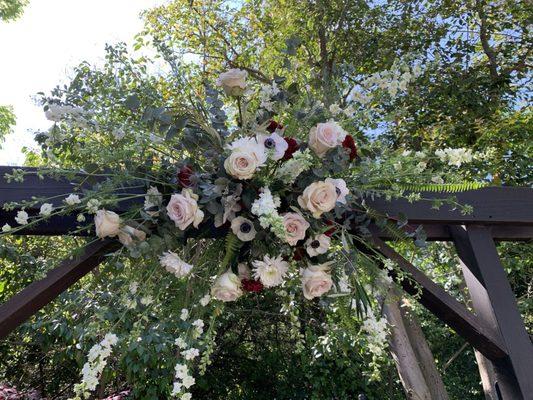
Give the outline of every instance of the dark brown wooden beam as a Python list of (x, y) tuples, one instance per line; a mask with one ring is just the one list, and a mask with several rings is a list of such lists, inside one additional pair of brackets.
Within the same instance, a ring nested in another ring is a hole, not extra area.
[(405, 291), (413, 295), (420, 295), (419, 302), (463, 337), (489, 359), (500, 359), (508, 355), (505, 345), (500, 338), (498, 332), (482, 322), (462, 304), (450, 295), (443, 289), (378, 237), (374, 235), (373, 240), (376, 248), (381, 254), (395, 262), (402, 271), (408, 275), (409, 279), (405, 278), (399, 282)]
[(101, 263), (106, 254), (119, 248), (118, 242), (107, 240), (103, 240), (90, 244), (84, 248), (83, 253), (73, 259), (64, 261), (56, 268), (48, 273), (44, 279), (35, 282), (31, 284), (16, 295), (0, 306), (0, 341), (6, 337), (21, 324), (58, 296), (99, 264)]
[[(454, 194), (460, 204), (470, 204), (473, 208), (473, 213), (468, 215), (462, 215), (459, 210), (454, 210), (447, 206), (443, 206), (438, 210), (432, 208), (431, 201), (419, 201), (411, 203), (403, 198), (390, 201), (380, 198), (373, 200), (367, 200), (367, 204), (374, 209), (389, 216), (398, 218), (399, 214), (404, 214), (408, 219), (410, 223), (419, 224), (466, 224), (471, 223), (482, 224), (533, 225), (533, 189), (517, 187), (489, 187), (483, 189), (461, 192)], [(422, 198), (439, 199), (444, 199), (452, 195), (439, 193), (422, 193)]]
[(462, 265), (463, 272), (469, 291), (475, 313), (487, 324), (498, 330), (508, 352), (508, 358), (502, 362), (498, 360), (491, 360), (499, 381), (500, 390), (504, 396), (510, 399), (530, 399), (533, 395), (533, 347), (517, 306), (516, 300), (501, 262), (489, 229), (483, 226), (472, 225), (465, 227), (454, 226), (450, 227)]

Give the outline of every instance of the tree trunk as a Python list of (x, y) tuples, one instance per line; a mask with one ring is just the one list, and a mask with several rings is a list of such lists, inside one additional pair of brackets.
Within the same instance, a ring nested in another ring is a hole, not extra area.
[(408, 399), (417, 400), (432, 400), (431, 394), (419, 364), (415, 353), (409, 339), (399, 306), (398, 298), (396, 289), (391, 288), (389, 295), (384, 304), (384, 312), (388, 321), (391, 326), (391, 333), (389, 341), (391, 350), (400, 378)]

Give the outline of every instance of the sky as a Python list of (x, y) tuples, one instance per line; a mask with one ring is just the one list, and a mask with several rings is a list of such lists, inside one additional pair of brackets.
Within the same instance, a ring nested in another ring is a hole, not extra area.
[(22, 147), (34, 147), (33, 132), (49, 128), (53, 124), (45, 119), (42, 107), (35, 105), (33, 98), (37, 92), (49, 93), (56, 85), (67, 82), (73, 68), (82, 61), (86, 60), (92, 63), (98, 63), (103, 60), (105, 44), (122, 41), (131, 44), (135, 34), (142, 30), (142, 22), (138, 14), (143, 10), (165, 2), (158, 0), (31, 0), (22, 17), (14, 22), (6, 23), (0, 21), (0, 53), (3, 57), (0, 61), (0, 105), (12, 105), (18, 121), (13, 134), (9, 135), (4, 143), (0, 145), (0, 165), (22, 165), (24, 158), (21, 152)]

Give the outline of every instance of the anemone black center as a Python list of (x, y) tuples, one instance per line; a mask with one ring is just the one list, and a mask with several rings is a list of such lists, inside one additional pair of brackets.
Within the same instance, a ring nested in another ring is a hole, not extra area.
[(320, 242), (317, 240), (315, 240), (311, 242), (311, 247), (315, 249), (320, 247)]
[(251, 231), (252, 227), (250, 223), (246, 222), (245, 222), (240, 225), (240, 231), (243, 233), (249, 233)]
[(336, 188), (336, 193), (338, 197), (341, 193), (341, 190), (337, 187)]
[(270, 138), (267, 138), (264, 142), (265, 147), (269, 149), (271, 149), (275, 147), (275, 143), (274, 139)]

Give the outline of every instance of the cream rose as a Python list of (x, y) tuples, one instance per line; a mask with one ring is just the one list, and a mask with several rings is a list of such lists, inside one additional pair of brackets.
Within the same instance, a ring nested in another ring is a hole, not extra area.
[(97, 211), (94, 220), (96, 231), (96, 235), (100, 238), (113, 237), (119, 234), (120, 228), (120, 216), (113, 212), (102, 209)]
[(193, 193), (191, 189), (184, 189), (181, 194), (173, 194), (166, 208), (168, 216), (180, 230), (185, 230), (191, 223), (196, 228), (203, 219), (204, 213), (200, 210), (197, 202), (198, 196)]
[(346, 136), (346, 132), (334, 121), (330, 121), (325, 123), (320, 123), (315, 127), (310, 130), (308, 143), (310, 148), (320, 157), (323, 157), (329, 150), (341, 145)]
[(253, 152), (246, 151), (246, 149), (235, 149), (225, 161), (224, 166), (227, 173), (237, 179), (244, 180), (251, 179), (258, 168), (260, 164), (256, 156)]
[(311, 225), (305, 220), (303, 216), (297, 213), (293, 212), (283, 214), (283, 222), (285, 229), (285, 239), (288, 244), (294, 247), (300, 239), (301, 240), (305, 238), (306, 231)]
[(327, 293), (332, 288), (333, 282), (330, 273), (329, 274), (331, 262), (318, 265), (310, 265), (306, 268), (301, 270), (301, 278), (304, 297), (309, 300)]
[(229, 270), (228, 270), (217, 278), (213, 285), (211, 289), (211, 295), (215, 298), (221, 301), (226, 302), (234, 301), (238, 299), (243, 293), (241, 287), (241, 281), (238, 276)]
[(246, 88), (247, 71), (242, 70), (238, 69), (231, 69), (226, 72), (220, 74), (216, 82), (217, 85), (222, 87), (224, 91), (227, 95), (234, 96), (241, 96)]
[(335, 206), (338, 197), (337, 194), (335, 185), (331, 182), (319, 181), (313, 183), (307, 187), (302, 194), (298, 198), (298, 203), (302, 208), (311, 212), (314, 218), (319, 218), (325, 212), (331, 211)]

